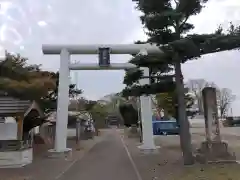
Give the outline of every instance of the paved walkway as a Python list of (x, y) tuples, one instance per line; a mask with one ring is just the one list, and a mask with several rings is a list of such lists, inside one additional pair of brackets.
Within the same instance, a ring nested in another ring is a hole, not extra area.
[(33, 163), (22, 168), (18, 168), (0, 169), (0, 180), (52, 180), (57, 179), (66, 171), (77, 161), (78, 161), (84, 157), (92, 147), (98, 143), (99, 143), (106, 138), (105, 137), (110, 133), (108, 130), (102, 130), (100, 134), (101, 135), (96, 137), (92, 140), (82, 140), (81, 143), (82, 149), (79, 151), (76, 150), (76, 144), (74, 139), (68, 139), (68, 141), (67, 146), (73, 150), (72, 155), (73, 156), (66, 158), (68, 159), (58, 158), (46, 158), (47, 150), (48, 148), (43, 145), (39, 145), (39, 147), (35, 146), (36, 150), (35, 150)]
[(78, 161), (69, 168), (68, 171), (63, 174), (57, 179), (62, 180), (80, 180), (78, 179), (87, 180), (142, 180), (138, 175), (138, 173), (134, 167), (135, 166), (130, 157), (118, 133), (113, 129), (103, 141), (97, 144), (79, 161)]

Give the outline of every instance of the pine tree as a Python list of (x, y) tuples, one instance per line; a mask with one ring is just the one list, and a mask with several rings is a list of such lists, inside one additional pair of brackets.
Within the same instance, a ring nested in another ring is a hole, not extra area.
[[(240, 47), (240, 43), (239, 28), (231, 24), (229, 31), (225, 34), (220, 26), (213, 34), (188, 34), (195, 26), (188, 21), (191, 16), (199, 14), (208, 0), (133, 0), (137, 5), (137, 9), (144, 14), (140, 17), (149, 38), (147, 42), (157, 44), (165, 53), (161, 56), (157, 56), (135, 57), (131, 62), (140, 66), (145, 66), (149, 67), (152, 75), (159, 77), (151, 78), (152, 82), (152, 85), (141, 87), (135, 83), (141, 78), (141, 72), (137, 71), (133, 72), (127, 72), (124, 81), (128, 86), (124, 91), (129, 93), (138, 95), (145, 94), (154, 94), (162, 92), (170, 92), (175, 89), (177, 93), (177, 103), (178, 117), (180, 125), (180, 142), (183, 153), (184, 164), (188, 164), (189, 165), (194, 163), (191, 144), (191, 136), (189, 130), (189, 123), (187, 119), (185, 98), (184, 94), (186, 93), (183, 83), (183, 77), (181, 68), (181, 64), (186, 62), (188, 60), (196, 59), (205, 54), (218, 52), (228, 50), (236, 49)], [(173, 68), (175, 72), (175, 82), (170, 81), (173, 86), (169, 86), (169, 81), (164, 81), (160, 77), (166, 78), (165, 73), (168, 72), (169, 68)]]

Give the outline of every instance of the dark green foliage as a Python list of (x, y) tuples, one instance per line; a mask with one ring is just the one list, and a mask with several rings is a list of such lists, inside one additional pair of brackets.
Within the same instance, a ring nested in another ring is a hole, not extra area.
[(133, 104), (123, 104), (125, 105), (120, 105), (119, 108), (120, 113), (123, 118), (124, 122), (124, 125), (127, 127), (131, 127), (131, 125), (137, 125), (138, 123), (138, 114), (137, 110), (135, 110), (133, 106), (131, 105)]
[(123, 83), (127, 86), (123, 91), (124, 96), (138, 96), (142, 94), (154, 94), (169, 91), (173, 91), (175, 88), (175, 84), (173, 81), (173, 76), (171, 75), (165, 74), (167, 73), (171, 71), (172, 71), (172, 66), (158, 60), (160, 57), (156, 56), (152, 56), (148, 55), (150, 56), (141, 56), (143, 57), (136, 56), (131, 59), (130, 62), (140, 67), (149, 67), (150, 72), (150, 76), (147, 78), (150, 78), (151, 85), (147, 85), (143, 87), (140, 87), (138, 81), (143, 77), (143, 73), (140, 69), (136, 69), (126, 70), (125, 75)]
[(174, 0), (176, 1), (168, 0), (141, 0), (135, 1), (137, 4), (137, 8), (144, 14), (139, 18), (141, 18), (143, 25), (147, 28), (149, 37), (150, 37), (149, 42), (153, 42), (158, 44), (163, 45), (181, 38), (186, 33), (190, 30), (194, 28), (194, 26), (187, 22), (190, 16), (198, 14), (200, 12), (207, 0)]
[(76, 128), (77, 116), (75, 115), (68, 115), (68, 127), (71, 128)]
[(125, 72), (125, 75), (123, 83), (128, 86), (132, 86), (131, 85), (139, 80), (143, 73), (142, 72), (140, 69), (131, 69), (133, 70), (129, 70)]
[(176, 87), (176, 86), (175, 82), (162, 82), (164, 83), (158, 82), (160, 83), (153, 83), (150, 85), (146, 85), (142, 86), (138, 85), (133, 85), (132, 87), (128, 88), (129, 87), (125, 88), (122, 92), (122, 94), (124, 97), (133, 96), (141, 96), (143, 94), (156, 94), (156, 92), (165, 92), (174, 91)]
[(23, 128), (23, 132), (29, 132), (32, 128), (42, 125), (45, 121), (46, 123), (46, 119), (45, 117), (41, 117), (40, 119), (39, 114), (40, 113), (36, 110), (34, 109), (30, 111), (28, 115), (24, 118)]
[(195, 59), (201, 57), (202, 55), (224, 51), (236, 49), (239, 49), (240, 45), (240, 36), (238, 33), (234, 34), (217, 34), (220, 32), (215, 32), (217, 33), (209, 34), (205, 34), (199, 35), (195, 34), (191, 35), (187, 35), (185, 38), (169, 43), (169, 45), (163, 48), (167, 57), (171, 57), (172, 51), (177, 52), (183, 63), (189, 60)]

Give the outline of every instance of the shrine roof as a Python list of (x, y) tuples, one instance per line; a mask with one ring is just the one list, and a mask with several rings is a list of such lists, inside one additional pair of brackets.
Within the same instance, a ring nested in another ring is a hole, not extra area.
[(35, 109), (40, 113), (38, 114), (42, 114), (42, 113), (38, 106), (34, 101), (26, 100), (21, 100), (17, 98), (9, 96), (0, 92), (0, 116), (13, 116), (24, 115), (24, 116), (29, 113), (31, 109)]

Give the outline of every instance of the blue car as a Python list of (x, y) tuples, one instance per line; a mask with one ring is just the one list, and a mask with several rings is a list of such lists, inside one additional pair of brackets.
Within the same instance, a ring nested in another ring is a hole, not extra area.
[(179, 126), (176, 121), (170, 121), (172, 120), (165, 121), (161, 121), (162, 120), (158, 121), (153, 121), (153, 134), (156, 135), (178, 135), (179, 133)]

